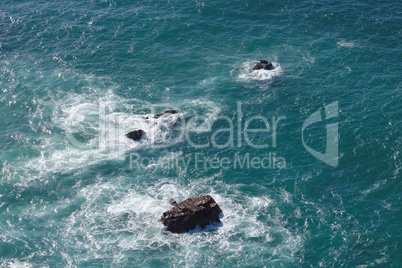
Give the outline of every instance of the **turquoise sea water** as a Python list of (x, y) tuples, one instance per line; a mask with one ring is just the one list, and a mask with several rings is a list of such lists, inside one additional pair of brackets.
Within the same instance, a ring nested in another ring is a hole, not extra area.
[[(401, 95), (402, 49), (402, 4), (397, 1), (186, 1), (70, 0), (64, 1), (2, 0), (0, 7), (0, 149), (0, 267), (400, 267), (402, 263), (402, 187), (401, 183), (402, 117)], [(200, 194), (211, 194), (223, 209), (222, 224), (184, 234), (169, 234), (158, 220), (169, 207), (167, 200), (171, 197), (179, 201)], [(275, 70), (253, 72), (252, 67), (260, 58), (274, 62)], [(182, 116), (167, 116), (157, 120), (143, 118), (166, 109), (180, 109)], [(146, 137), (139, 142), (128, 141), (123, 134), (138, 128), (146, 131)], [(306, 148), (322, 153), (328, 152), (327, 144), (337, 149), (335, 158), (317, 159)], [(303, 128), (303, 123), (317, 111), (323, 119)], [(323, 108), (336, 104), (336, 116), (330, 118)], [(327, 141), (325, 136), (336, 128), (339, 134)]]

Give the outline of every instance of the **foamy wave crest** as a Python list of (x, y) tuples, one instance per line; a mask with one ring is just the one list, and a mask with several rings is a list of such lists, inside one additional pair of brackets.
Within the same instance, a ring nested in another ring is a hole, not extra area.
[[(34, 147), (40, 152), (39, 156), (26, 161), (27, 174), (37, 174), (37, 176), (26, 176), (31, 179), (38, 178), (49, 172), (63, 172), (75, 170), (107, 160), (123, 160), (129, 151), (155, 146), (155, 148), (172, 146), (184, 140), (184, 119), (202, 115), (203, 123), (196, 126), (196, 129), (206, 129), (220, 111), (219, 106), (214, 102), (202, 99), (196, 100), (184, 100), (174, 103), (154, 104), (137, 99), (126, 99), (115, 94), (112, 89), (102, 93), (95, 89), (90, 93), (72, 93), (50, 98), (41, 104), (52, 111), (51, 119), (54, 131), (48, 135), (40, 135), (40, 143)], [(142, 129), (146, 133), (140, 141), (134, 141), (126, 138), (125, 134), (136, 129)], [(154, 119), (153, 115), (162, 112), (166, 109), (177, 109), (183, 112), (179, 114), (166, 114)], [(47, 119), (42, 117), (36, 119), (38, 124)]]
[(274, 77), (279, 76), (283, 73), (283, 71), (279, 63), (275, 62), (271, 62), (275, 69), (271, 70), (253, 70), (253, 68), (256, 63), (256, 61), (247, 61), (241, 65), (240, 71), (237, 77), (238, 77), (239, 80), (247, 81), (254, 80), (270, 80)]
[[(220, 112), (219, 106), (215, 103), (211, 101), (202, 99), (194, 100), (183, 100), (174, 104), (154, 104), (136, 99), (125, 99), (115, 95), (110, 91), (108, 95), (100, 98), (96, 101), (78, 100), (83, 96), (72, 97), (70, 102), (63, 101), (62, 107), (57, 122), (65, 131), (68, 139), (71, 144), (80, 148), (97, 148), (115, 150), (122, 152), (140, 147), (155, 145), (169, 145), (174, 144), (183, 138), (183, 129), (186, 118), (200, 117), (202, 123), (191, 127), (195, 129), (205, 130), (213, 122)], [(142, 129), (147, 134), (139, 141), (134, 142), (125, 137), (126, 133), (138, 129)], [(176, 109), (181, 111), (181, 113), (173, 114), (164, 114), (157, 118), (152, 117), (156, 114), (162, 112), (166, 109)], [(78, 139), (84, 137), (85, 144)]]

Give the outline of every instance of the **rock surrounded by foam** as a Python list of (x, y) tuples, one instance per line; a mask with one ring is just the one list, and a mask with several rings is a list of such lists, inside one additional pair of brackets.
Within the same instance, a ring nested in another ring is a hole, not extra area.
[(181, 112), (178, 110), (166, 110), (162, 113), (159, 113), (154, 115), (153, 118), (157, 118), (156, 119), (163, 115), (168, 114), (176, 114)]
[(260, 60), (260, 62), (256, 64), (253, 68), (253, 70), (262, 70), (260, 69), (267, 70), (272, 70), (274, 68), (272, 63), (265, 60)]
[(223, 212), (222, 211), (219, 206), (211, 196), (207, 195), (203, 195), (187, 199), (179, 203), (173, 202), (171, 200), (171, 203), (176, 205), (168, 211), (164, 212), (161, 218), (161, 222), (166, 226), (168, 230), (174, 233), (180, 233), (187, 232), (194, 229), (198, 226), (202, 228), (214, 222), (220, 222), (219, 213)]
[[(157, 119), (162, 116), (165, 115), (172, 114), (176, 114), (180, 113), (180, 110), (176, 110), (170, 109), (169, 110), (165, 110), (163, 113), (159, 113), (155, 114), (152, 118)], [(145, 119), (149, 119), (148, 115), (146, 118), (145, 116)]]
[(126, 137), (135, 141), (140, 140), (145, 133), (146, 132), (140, 129), (139, 130), (135, 130), (130, 132), (126, 134)]

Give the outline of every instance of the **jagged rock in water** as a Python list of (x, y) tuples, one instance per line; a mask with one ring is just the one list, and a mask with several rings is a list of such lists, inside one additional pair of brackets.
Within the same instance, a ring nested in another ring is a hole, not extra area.
[(135, 141), (137, 141), (141, 139), (141, 138), (145, 133), (146, 132), (140, 129), (139, 130), (135, 130), (130, 132), (126, 134), (126, 137)]
[(219, 215), (222, 211), (219, 206), (211, 196), (207, 195), (203, 195), (187, 199), (181, 202), (176, 204), (173, 208), (168, 211), (164, 212), (161, 218), (161, 222), (166, 226), (168, 230), (174, 233), (180, 233), (187, 232), (194, 229), (198, 226), (203, 227), (214, 222), (220, 222)]
[(174, 206), (178, 204), (177, 203), (173, 198), (170, 198), (169, 201), (170, 204)]
[(263, 69), (268, 70), (272, 70), (274, 68), (272, 64), (272, 63), (269, 62), (265, 60), (260, 60), (260, 62), (256, 64), (253, 68), (253, 70), (259, 70)]
[(163, 115), (168, 114), (176, 114), (181, 112), (178, 110), (166, 110), (162, 113), (159, 113), (154, 115), (153, 118), (157, 118), (156, 119)]

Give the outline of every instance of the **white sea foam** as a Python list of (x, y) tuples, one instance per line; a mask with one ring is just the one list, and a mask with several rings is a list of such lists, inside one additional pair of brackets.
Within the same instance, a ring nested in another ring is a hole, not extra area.
[(257, 63), (254, 61), (247, 61), (242, 64), (240, 68), (238, 76), (237, 76), (239, 80), (245, 81), (258, 80), (270, 80), (274, 77), (279, 76), (283, 73), (283, 71), (279, 63), (275, 62), (271, 62), (275, 69), (271, 70), (253, 70), (253, 66)]
[[(188, 110), (190, 120), (186, 126), (194, 132), (200, 132), (209, 131), (212, 124), (221, 112), (221, 109), (215, 102), (203, 99), (199, 99), (190, 101), (185, 105)], [(195, 120), (191, 120), (192, 117)]]
[[(179, 266), (219, 266), (225, 258), (231, 263), (239, 261), (238, 265), (243, 266), (263, 257), (265, 261), (276, 260), (293, 263), (293, 256), (301, 248), (302, 238), (288, 229), (282, 221), (282, 216), (277, 205), (269, 196), (247, 197), (237, 190), (239, 186), (216, 181), (221, 174), (206, 178), (201, 177), (188, 183), (183, 183), (178, 179), (165, 178), (160, 176), (154, 177), (145, 170), (143, 175), (149, 178), (142, 183), (127, 183), (127, 177), (115, 177), (111, 180), (101, 177), (88, 184), (82, 185), (80, 181), (75, 182), (77, 194), (49, 205), (39, 206), (32, 205), (21, 213), (21, 218), (48, 219), (59, 213), (67, 213), (63, 222), (52, 228), (60, 242), (46, 241), (53, 248), (62, 247), (61, 258), (69, 265), (76, 265), (88, 260), (107, 259), (117, 266), (122, 266), (127, 259), (127, 254), (132, 255), (139, 251), (137, 258), (144, 258), (143, 264), (151, 263), (155, 258)], [(38, 124), (53, 130), (51, 135), (40, 135), (39, 142), (35, 147), (40, 155), (29, 160), (19, 167), (19, 175), (24, 174), (24, 182), (31, 180), (50, 180), (50, 174), (61, 172), (72, 172), (76, 175), (90, 165), (94, 165), (106, 160), (119, 160), (128, 151), (149, 147), (152, 141), (168, 144), (171, 138), (167, 133), (181, 127), (178, 115), (166, 115), (154, 120), (151, 116), (168, 108), (180, 109), (186, 118), (202, 117), (201, 122), (195, 122), (191, 127), (200, 131), (206, 131), (222, 110), (219, 105), (207, 99), (184, 100), (171, 104), (152, 104), (136, 99), (127, 99), (117, 96), (112, 89), (104, 93), (95, 88), (82, 93), (61, 94), (42, 100), (41, 105), (49, 108), (52, 112), (51, 122), (47, 125), (43, 123), (49, 118), (40, 111), (35, 118)], [(158, 220), (164, 211), (171, 208), (166, 199), (173, 197), (178, 201), (202, 193), (210, 193), (219, 204), (224, 212), (221, 225), (212, 225), (206, 228), (207, 232), (194, 231), (188, 234), (177, 235), (167, 232)], [(124, 138), (125, 132), (139, 128), (147, 132), (146, 138), (137, 143)], [(5, 164), (2, 169), (8, 173), (11, 167)], [(138, 179), (138, 175), (133, 174), (133, 180)], [(34, 131), (39, 131), (33, 122)], [(172, 152), (171, 157), (178, 156)]]
[[(121, 161), (126, 157), (128, 152), (153, 146), (165, 147), (176, 144), (184, 139), (183, 130), (185, 117), (191, 118), (199, 115), (203, 123), (193, 126), (194, 130), (206, 130), (220, 112), (219, 106), (214, 102), (206, 99), (182, 100), (175, 103), (153, 104), (142, 100), (122, 98), (114, 93), (113, 89), (103, 92), (95, 88), (82, 93), (61, 93), (46, 100), (39, 100), (41, 105), (51, 108), (51, 127), (42, 111), (33, 113), (32, 128), (36, 132), (41, 125), (40, 131), (44, 132), (48, 129), (61, 129), (61, 131), (48, 131), (50, 135), (41, 135), (39, 144), (35, 145), (35, 149), (40, 152), (39, 156), (30, 159), (24, 163), (26, 180), (47, 177), (43, 175), (50, 173), (73, 171), (108, 160)], [(126, 138), (124, 134), (137, 129), (142, 129), (147, 134), (139, 141), (133, 141)], [(167, 114), (155, 119), (153, 115), (164, 111), (166, 109), (180, 109), (182, 114)]]
[[(249, 197), (243, 195), (235, 189), (239, 186), (219, 182), (215, 177), (198, 179), (183, 187), (178, 181), (170, 179), (162, 179), (138, 186), (127, 187), (111, 182), (103, 182), (87, 186), (81, 190), (78, 197), (86, 200), (81, 206), (80, 210), (70, 215), (60, 232), (65, 247), (83, 247), (86, 254), (74, 257), (76, 262), (88, 260), (107, 255), (111, 257), (112, 252), (141, 252), (145, 264), (157, 256), (162, 259), (165, 254), (167, 263), (173, 263), (179, 266), (186, 266), (195, 267), (203, 264), (209, 266), (220, 265), (224, 258), (242, 260), (240, 265), (251, 264), (256, 260), (277, 260), (292, 263), (294, 254), (302, 247), (302, 238), (297, 234), (286, 228), (282, 220), (283, 216), (275, 203), (269, 196)], [(210, 193), (223, 210), (222, 224), (217, 224), (207, 227), (205, 232), (198, 229), (186, 234), (173, 234), (167, 231), (158, 220), (164, 212), (171, 207), (167, 200), (171, 197), (178, 201), (201, 193)], [(124, 256), (114, 256), (116, 264), (123, 260)], [(266, 217), (267, 221), (260, 221), (261, 217)]]
[(20, 262), (19, 260), (15, 259), (16, 260), (4, 261), (0, 260), (0, 265), (1, 267), (10, 268), (32, 268), (33, 266), (33, 265), (27, 262)]
[(356, 47), (356, 43), (352, 42), (348, 42), (344, 40), (342, 40), (338, 42), (337, 43), (338, 46), (351, 48)]

